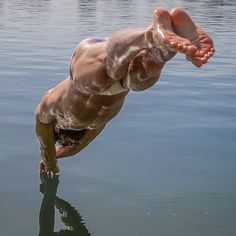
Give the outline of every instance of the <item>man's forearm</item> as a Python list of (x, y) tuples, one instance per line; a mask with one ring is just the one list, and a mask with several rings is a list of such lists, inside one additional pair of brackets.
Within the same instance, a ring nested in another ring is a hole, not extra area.
[(49, 171), (54, 171), (57, 165), (56, 154), (55, 145), (56, 141), (54, 133), (54, 125), (52, 124), (45, 124), (40, 121), (39, 116), (40, 115), (36, 115), (36, 123), (35, 130), (40, 143), (41, 155), (41, 157), (43, 161), (46, 166), (46, 169)]

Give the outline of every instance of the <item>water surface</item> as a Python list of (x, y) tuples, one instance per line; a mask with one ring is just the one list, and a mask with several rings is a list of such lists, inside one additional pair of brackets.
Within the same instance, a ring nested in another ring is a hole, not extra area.
[[(30, 236), (38, 234), (38, 216), (42, 198), (39, 192), (39, 178), (37, 170), (39, 159), (39, 148), (34, 133), (34, 110), (44, 92), (64, 79), (68, 74), (68, 65), (69, 59), (77, 43), (84, 38), (92, 36), (108, 37), (116, 30), (126, 27), (137, 27), (149, 25), (155, 8), (161, 6), (170, 9), (176, 6), (184, 7), (198, 23), (213, 37), (217, 53), (204, 68), (196, 69), (179, 54), (165, 66), (160, 82), (148, 91), (130, 94), (120, 114), (108, 125), (103, 133), (85, 150), (75, 157), (60, 162), (61, 172), (58, 196), (67, 201), (81, 213), (92, 236), (144, 235), (151, 236), (231, 236), (236, 234), (236, 202), (236, 161), (235, 157), (236, 145), (236, 83), (235, 79), (236, 31), (234, 20), (236, 5), (235, 1), (219, 0), (192, 1), (188, 0), (161, 1), (101, 0), (81, 1), (65, 0), (0, 0), (0, 126), (0, 179), (0, 221), (1, 235), (19, 235)], [(64, 228), (57, 214), (55, 231)]]

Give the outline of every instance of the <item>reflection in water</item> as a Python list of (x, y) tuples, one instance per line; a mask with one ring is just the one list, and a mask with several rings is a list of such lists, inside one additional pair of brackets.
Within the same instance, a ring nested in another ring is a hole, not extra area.
[[(40, 190), (43, 195), (39, 217), (39, 225), (40, 227), (39, 232), (39, 236), (63, 235), (66, 236), (89, 236), (91, 235), (88, 231), (85, 225), (81, 216), (69, 203), (62, 199), (56, 196), (58, 184), (59, 184), (59, 176), (55, 175), (51, 172), (44, 172), (40, 174), (41, 179)], [(67, 229), (63, 229), (58, 232), (54, 232), (55, 212), (55, 206), (61, 215), (61, 220)]]

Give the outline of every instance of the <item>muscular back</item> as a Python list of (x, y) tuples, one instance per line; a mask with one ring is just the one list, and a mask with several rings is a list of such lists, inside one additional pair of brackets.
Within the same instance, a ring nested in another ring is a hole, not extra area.
[(124, 88), (120, 83), (120, 81), (115, 81), (107, 75), (103, 64), (106, 46), (106, 42), (97, 43), (90, 39), (85, 41), (82, 41), (76, 50), (71, 63), (71, 70), (72, 78), (68, 78), (54, 88), (48, 91), (44, 97), (40, 105), (40, 118), (43, 123), (48, 123), (55, 122), (55, 126), (59, 128), (76, 130), (85, 129), (96, 129), (103, 126), (119, 112), (124, 102), (125, 97), (128, 93), (129, 90)]
[[(86, 39), (81, 42), (78, 46), (75, 52), (71, 62), (71, 73), (73, 84), (78, 91), (88, 94), (100, 94), (105, 91), (117, 82), (113, 78), (109, 77), (106, 71), (106, 62), (107, 44), (108, 44), (107, 40), (97, 42), (95, 39)], [(117, 90), (116, 93), (120, 93)]]
[(61, 115), (58, 114), (56, 118), (57, 120), (57, 126), (66, 129), (96, 129), (104, 125), (115, 116), (120, 110), (124, 102), (125, 97), (129, 91), (125, 91), (117, 94), (111, 95), (88, 94), (80, 92), (76, 89), (70, 80), (64, 82), (68, 83), (68, 87), (67, 91), (62, 100), (61, 105)]

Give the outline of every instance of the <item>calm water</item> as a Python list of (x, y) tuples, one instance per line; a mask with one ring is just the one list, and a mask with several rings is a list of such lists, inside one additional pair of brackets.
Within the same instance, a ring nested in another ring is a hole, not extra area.
[[(31, 236), (38, 234), (38, 216), (42, 198), (39, 192), (39, 178), (38, 174), (39, 150), (37, 141), (34, 135), (34, 109), (45, 91), (54, 86), (68, 75), (68, 61), (77, 43), (84, 38), (91, 36), (108, 36), (118, 28), (146, 26), (150, 23), (153, 10), (160, 5), (170, 9), (176, 6), (184, 7), (201, 26), (213, 37), (217, 51), (214, 58), (204, 68), (196, 69), (180, 54), (167, 64), (162, 74), (161, 81), (151, 89), (142, 93), (131, 93), (128, 97), (122, 112), (110, 123), (102, 134), (85, 150), (76, 157), (61, 161), (61, 172), (58, 196), (68, 202), (80, 212), (86, 222), (86, 226), (92, 236), (184, 236), (236, 236), (236, 161), (235, 157), (236, 147), (236, 63), (236, 29), (235, 24), (236, 2), (231, 0), (211, 0), (199, 1), (181, 0), (165, 1), (139, 0), (135, 1), (101, 0), (80, 1), (72, 0), (0, 0), (0, 129), (0, 190), (0, 236), (17, 235)], [(55, 232), (64, 227), (57, 212), (56, 219)]]

